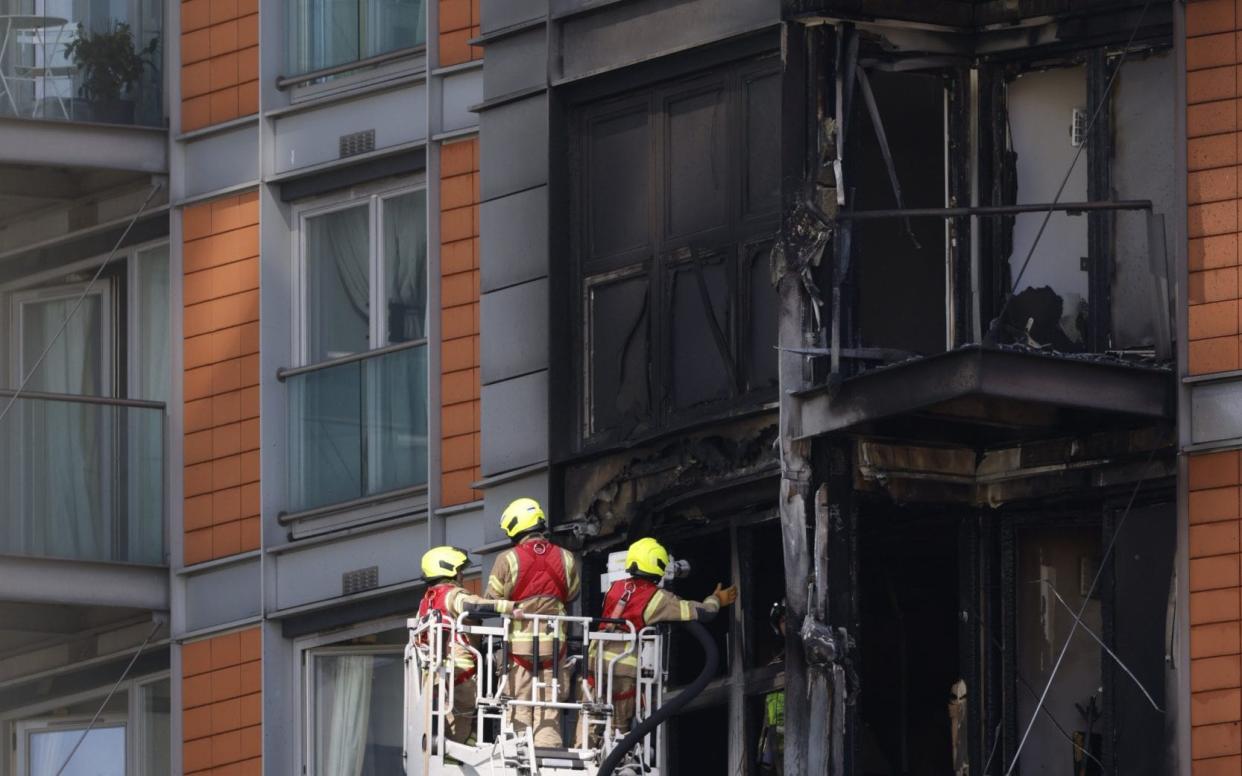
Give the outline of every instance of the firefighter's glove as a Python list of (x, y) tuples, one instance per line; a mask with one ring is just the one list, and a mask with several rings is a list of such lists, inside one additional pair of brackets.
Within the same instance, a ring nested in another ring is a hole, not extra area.
[(737, 598), (737, 589), (735, 585), (725, 588), (718, 583), (712, 595), (717, 599), (721, 607), (726, 607), (734, 603)]

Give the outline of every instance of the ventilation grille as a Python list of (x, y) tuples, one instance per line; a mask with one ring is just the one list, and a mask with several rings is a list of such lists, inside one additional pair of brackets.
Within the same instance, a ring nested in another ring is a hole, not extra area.
[(347, 595), (373, 589), (378, 587), (378, 566), (373, 566), (347, 572), (342, 575), (342, 595)]
[(344, 158), (369, 152), (375, 150), (375, 129), (371, 129), (339, 136), (339, 158)]

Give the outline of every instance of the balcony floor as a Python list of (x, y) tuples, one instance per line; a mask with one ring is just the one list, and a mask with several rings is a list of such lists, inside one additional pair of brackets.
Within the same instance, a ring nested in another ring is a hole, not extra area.
[(1171, 368), (1128, 362), (1115, 358), (1042, 353), (1014, 349), (968, 346), (956, 350), (874, 369), (844, 380), (833, 395), (827, 385), (801, 392), (801, 436), (808, 437), (843, 431), (919, 441), (944, 442), (985, 447), (1057, 435), (1142, 426), (1174, 418), (1176, 388)]

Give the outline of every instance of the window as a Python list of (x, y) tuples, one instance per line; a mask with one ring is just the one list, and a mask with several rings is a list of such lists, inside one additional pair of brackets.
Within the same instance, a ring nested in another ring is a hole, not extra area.
[(776, 384), (776, 293), (771, 284), (768, 255), (779, 221), (779, 124), (769, 119), (780, 110), (779, 61), (767, 57), (582, 107), (574, 118), (574, 268), (579, 279), (581, 439), (590, 445), (633, 438), (772, 393)]
[(424, 190), (388, 191), (304, 212), (300, 217), (301, 240), (298, 352), (303, 365), (287, 378), (290, 394), (290, 511), (297, 512), (424, 485), (427, 479), (426, 264), (426, 206)]
[(27, 555), (159, 564), (163, 562), (163, 493), (164, 407), (79, 400), (79, 396), (164, 402), (168, 389), (168, 246), (161, 244), (131, 249), (113, 260), (93, 285), (89, 282), (102, 259), (95, 259), (23, 279), (0, 291), (0, 320), (8, 321), (0, 336), (0, 385), (14, 389), (26, 381), (25, 392), (0, 425), (0, 502), (17, 518), (0, 527), (0, 551)]
[(426, 38), (424, 0), (287, 0), (287, 66), (290, 76), (334, 67), (423, 44)]
[[(105, 704), (106, 690), (54, 702), (25, 713), (12, 721), (12, 737), (16, 758), (16, 776), (160, 776), (169, 772), (170, 713), (170, 682), (165, 676), (125, 682)], [(96, 712), (101, 712), (92, 726)]]
[(376, 776), (402, 772), (402, 738), (404, 671), (403, 652), (406, 636), (405, 628), (392, 628), (376, 633), (370, 633), (348, 640), (308, 648), (303, 651), (305, 743), (306, 772), (311, 776)]

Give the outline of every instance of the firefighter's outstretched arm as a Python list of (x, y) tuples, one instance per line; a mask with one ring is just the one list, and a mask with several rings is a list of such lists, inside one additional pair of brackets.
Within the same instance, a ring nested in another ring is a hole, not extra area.
[(696, 602), (684, 599), (670, 592), (661, 590), (652, 599), (648, 606), (645, 619), (647, 623), (666, 622), (709, 621), (715, 617), (721, 607), (730, 605), (736, 600), (737, 594), (736, 585), (725, 588), (717, 584), (715, 591), (701, 602)]

